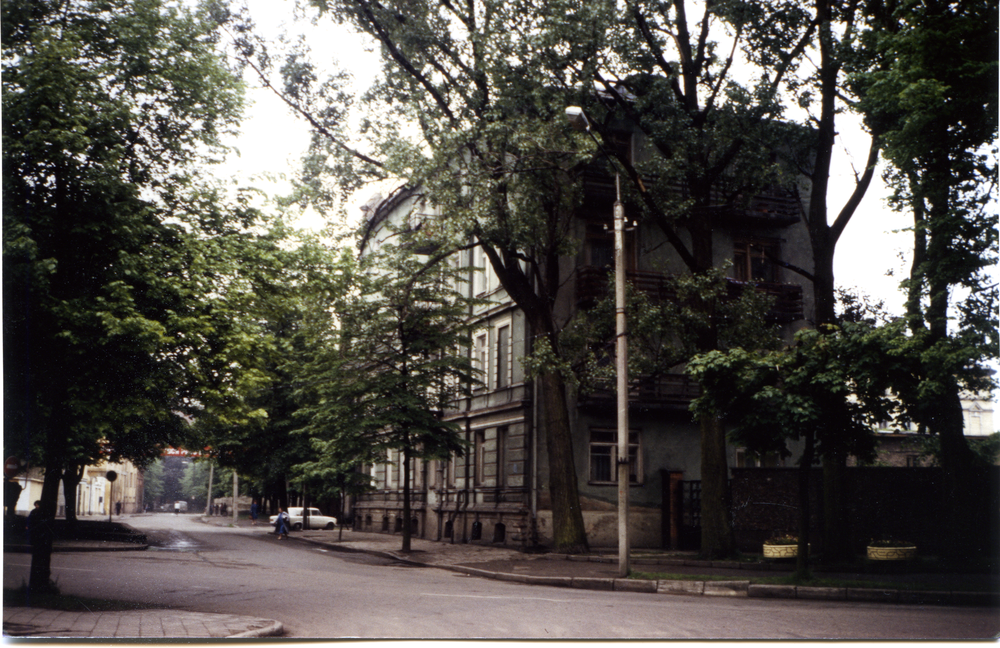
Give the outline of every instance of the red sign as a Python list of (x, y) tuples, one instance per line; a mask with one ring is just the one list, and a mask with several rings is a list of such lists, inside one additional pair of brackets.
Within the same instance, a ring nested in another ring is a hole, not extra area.
[(201, 456), (201, 452), (193, 452), (180, 448), (167, 447), (163, 452), (161, 456), (174, 457), (197, 457)]
[(17, 474), (20, 470), (20, 464), (19, 460), (15, 457), (11, 456), (5, 460), (4, 469), (4, 473), (6, 477), (10, 478)]

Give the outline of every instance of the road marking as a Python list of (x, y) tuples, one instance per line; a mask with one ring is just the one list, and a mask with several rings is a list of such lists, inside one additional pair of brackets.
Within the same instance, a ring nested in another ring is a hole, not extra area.
[(571, 602), (569, 599), (556, 599), (537, 597), (509, 596), (497, 596), (475, 595), (461, 595), (429, 593), (422, 593), (422, 595), (427, 596), (462, 598), (496, 599), (533, 600), (540, 601), (566, 603)]

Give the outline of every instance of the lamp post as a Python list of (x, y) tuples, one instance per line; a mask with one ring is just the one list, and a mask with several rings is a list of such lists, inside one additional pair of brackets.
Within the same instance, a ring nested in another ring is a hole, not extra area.
[[(613, 207), (614, 231), (614, 240), (616, 348), (617, 443), (618, 530), (619, 566), (619, 576), (624, 577), (628, 576), (630, 568), (628, 529), (628, 500), (630, 479), (629, 468), (629, 444), (627, 342), (625, 299), (624, 235), (625, 227), (624, 210), (620, 198), (620, 180), (616, 167), (616, 200)], [(575, 106), (566, 107), (566, 115), (571, 125), (578, 130), (585, 130), (595, 142), (602, 153), (606, 153), (591, 131), (590, 122), (583, 110)]]

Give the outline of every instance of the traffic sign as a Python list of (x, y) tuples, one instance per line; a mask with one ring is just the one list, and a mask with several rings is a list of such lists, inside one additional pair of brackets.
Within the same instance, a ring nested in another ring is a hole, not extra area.
[(16, 457), (12, 456), (5, 459), (4, 470), (5, 477), (11, 478), (19, 472), (20, 472), (20, 461)]

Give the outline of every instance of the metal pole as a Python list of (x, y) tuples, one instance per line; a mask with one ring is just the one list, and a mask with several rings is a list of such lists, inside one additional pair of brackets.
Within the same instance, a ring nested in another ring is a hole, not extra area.
[(616, 315), (616, 363), (617, 385), (617, 439), (618, 443), (617, 458), (619, 560), (619, 576), (627, 577), (630, 570), (628, 527), (628, 502), (630, 475), (629, 466), (628, 380), (625, 299), (624, 228), (624, 210), (620, 200), (619, 176), (616, 172), (616, 201), (614, 205), (614, 247)]

